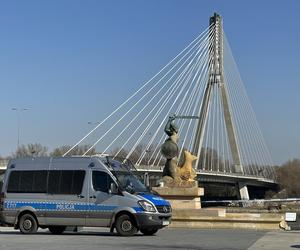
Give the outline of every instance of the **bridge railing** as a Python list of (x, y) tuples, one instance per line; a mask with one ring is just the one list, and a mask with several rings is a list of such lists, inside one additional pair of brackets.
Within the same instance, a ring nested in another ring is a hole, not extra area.
[(300, 198), (287, 198), (285, 199), (265, 199), (243, 200), (219, 200), (201, 201), (201, 203), (205, 206), (217, 206), (238, 207), (249, 207), (256, 208), (260, 209), (265, 208), (269, 210), (275, 210), (273, 209), (280, 210), (286, 208), (287, 210), (290, 206), (299, 210)]

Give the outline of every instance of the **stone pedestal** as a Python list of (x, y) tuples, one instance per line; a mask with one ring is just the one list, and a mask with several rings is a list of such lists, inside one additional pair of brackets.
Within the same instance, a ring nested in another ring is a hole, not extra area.
[(160, 196), (167, 200), (171, 203), (172, 209), (200, 209), (201, 207), (201, 201), (200, 197), (204, 195), (204, 188), (194, 187), (185, 188), (183, 187), (153, 187), (152, 190), (157, 192)]

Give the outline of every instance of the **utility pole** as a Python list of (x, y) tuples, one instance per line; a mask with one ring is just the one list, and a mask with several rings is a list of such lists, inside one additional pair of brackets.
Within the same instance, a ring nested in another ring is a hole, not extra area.
[(10, 109), (17, 112), (17, 149), (19, 148), (20, 144), (20, 132), (21, 116), (21, 112), (23, 112), (29, 110), (28, 108), (14, 108)]

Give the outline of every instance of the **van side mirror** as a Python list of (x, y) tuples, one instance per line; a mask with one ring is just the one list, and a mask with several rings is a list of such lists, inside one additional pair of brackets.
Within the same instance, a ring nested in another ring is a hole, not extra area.
[(110, 185), (109, 193), (112, 194), (118, 194), (119, 192), (117, 185), (116, 185), (113, 181)]

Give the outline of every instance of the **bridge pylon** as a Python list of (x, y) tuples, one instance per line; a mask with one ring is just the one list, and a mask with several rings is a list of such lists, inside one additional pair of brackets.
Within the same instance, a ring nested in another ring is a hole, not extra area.
[[(193, 147), (193, 153), (199, 157), (196, 163), (196, 167), (198, 167), (200, 155), (203, 144), (204, 136), (206, 128), (210, 106), (212, 101), (212, 89), (216, 84), (221, 99), (224, 118), (228, 140), (233, 162), (235, 167), (234, 172), (244, 174), (244, 170), (241, 161), (240, 153), (233, 119), (232, 116), (226, 84), (224, 76), (223, 33), (223, 25), (221, 16), (215, 12), (209, 21), (210, 36), (209, 40), (210, 42), (209, 67), (208, 74), (209, 74), (199, 114), (199, 118), (196, 131)], [(240, 189), (240, 195), (242, 199), (249, 199), (247, 187), (244, 184)]]

